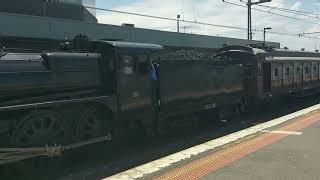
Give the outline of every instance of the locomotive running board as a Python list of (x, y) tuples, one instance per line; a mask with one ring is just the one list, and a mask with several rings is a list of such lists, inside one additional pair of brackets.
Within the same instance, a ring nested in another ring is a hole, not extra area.
[(95, 97), (86, 98), (74, 99), (69, 100), (51, 101), (39, 103), (25, 104), (18, 105), (8, 106), (6, 106), (0, 107), (0, 111), (14, 110), (26, 108), (32, 107), (36, 107), (50, 105), (55, 104), (70, 103), (86, 101), (98, 99), (101, 99), (111, 97), (109, 96), (99, 96)]

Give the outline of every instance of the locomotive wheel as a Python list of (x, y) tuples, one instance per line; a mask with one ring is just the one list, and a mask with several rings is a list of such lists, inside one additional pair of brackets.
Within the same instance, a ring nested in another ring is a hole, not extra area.
[(58, 113), (51, 111), (43, 110), (41, 111), (37, 111), (29, 113), (28, 115), (22, 118), (16, 128), (13, 132), (11, 141), (14, 146), (25, 147), (29, 147), (49, 145), (60, 144), (65, 142), (68, 136), (67, 133), (67, 129), (64, 122), (62, 117)]
[(103, 113), (100, 112), (94, 108), (86, 108), (88, 109), (83, 109), (83, 110), (76, 118), (75, 131), (74, 135), (75, 135), (76, 140), (81, 141), (90, 139), (100, 137), (111, 134), (111, 128), (106, 126), (107, 122), (106, 123), (107, 119), (103, 119), (108, 117), (109, 116), (105, 117)]

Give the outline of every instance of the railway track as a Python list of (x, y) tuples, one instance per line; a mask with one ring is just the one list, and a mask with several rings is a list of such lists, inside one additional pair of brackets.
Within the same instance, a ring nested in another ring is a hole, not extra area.
[[(56, 159), (48, 161), (43, 159), (29, 160), (22, 163), (0, 166), (0, 173), (3, 179), (65, 179), (97, 179), (115, 174), (122, 171), (179, 151), (193, 146), (240, 130), (257, 124), (262, 123), (274, 118), (279, 117), (303, 108), (316, 104), (320, 101), (320, 97), (315, 96), (293, 101), (287, 99), (253, 110), (248, 113), (235, 117), (221, 121), (214, 121), (201, 123), (198, 128), (185, 127), (161, 137), (153, 138), (143, 138), (137, 134), (133, 134), (129, 137), (127, 137), (124, 143), (111, 145), (102, 143), (93, 145), (82, 149), (68, 151), (62, 159)], [(30, 168), (32, 166), (36, 167)]]

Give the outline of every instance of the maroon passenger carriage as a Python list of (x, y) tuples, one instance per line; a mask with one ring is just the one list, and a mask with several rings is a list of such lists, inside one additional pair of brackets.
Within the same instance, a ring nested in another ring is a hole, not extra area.
[(263, 99), (283, 95), (289, 95), (303, 97), (318, 92), (320, 87), (320, 52), (295, 51), (283, 49), (275, 49), (267, 47), (259, 48), (244, 46), (227, 46), (229, 47), (221, 48), (217, 53), (216, 58), (225, 59), (238, 59), (244, 65), (244, 78), (243, 82), (248, 96), (255, 99)]

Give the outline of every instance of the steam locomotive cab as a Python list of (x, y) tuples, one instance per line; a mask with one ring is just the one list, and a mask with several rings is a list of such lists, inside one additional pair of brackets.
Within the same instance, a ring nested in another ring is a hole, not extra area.
[(126, 126), (132, 123), (137, 123), (146, 128), (150, 127), (155, 118), (155, 105), (154, 107), (155, 95), (154, 82), (156, 79), (150, 75), (155, 75), (155, 70), (151, 61), (151, 55), (155, 52), (161, 50), (162, 46), (159, 45), (123, 42), (96, 42), (95, 46), (109, 47), (108, 49), (109, 53), (103, 55), (104, 57), (109, 58), (109, 63), (107, 66), (114, 70), (115, 84), (115, 93), (118, 102), (117, 109), (117, 115), (119, 119), (120, 126)]

